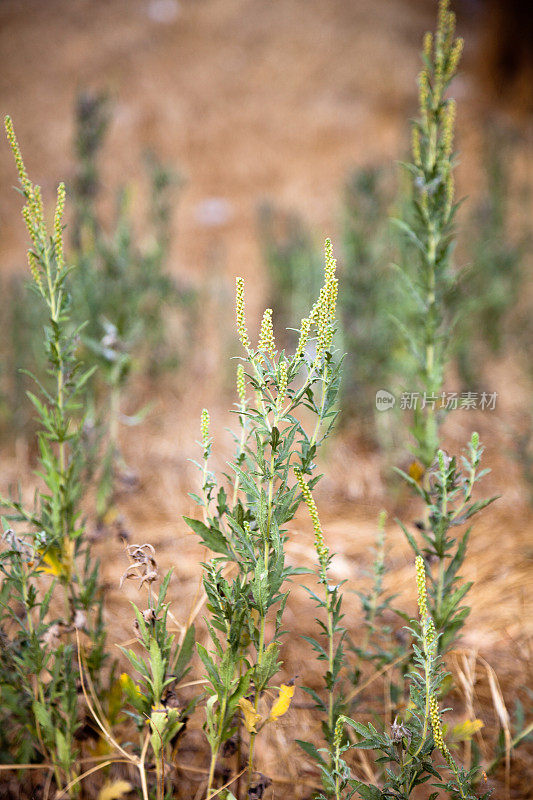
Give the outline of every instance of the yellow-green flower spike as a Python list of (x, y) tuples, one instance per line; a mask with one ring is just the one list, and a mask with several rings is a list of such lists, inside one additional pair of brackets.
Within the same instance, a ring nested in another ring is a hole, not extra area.
[(210, 440), (210, 416), (208, 410), (204, 408), (201, 413), (201, 429), (202, 443), (205, 451), (209, 448)]
[(41, 237), (46, 240), (46, 232), (44, 222), (44, 216), (43, 203), (41, 189), (40, 185), (33, 185), (33, 204), (31, 208), (34, 214), (36, 223), (38, 226)]
[(57, 192), (57, 199), (54, 220), (54, 242), (57, 266), (60, 267), (63, 265), (63, 241), (62, 220), (64, 211), (66, 191), (64, 183), (60, 183)]
[(258, 349), (260, 351), (266, 352), (269, 356), (271, 360), (274, 358), (275, 352), (275, 344), (272, 320), (272, 308), (267, 308), (264, 312), (262, 319), (259, 338)]
[(326, 285), (333, 279), (335, 275), (336, 265), (336, 260), (333, 256), (333, 252), (332, 243), (330, 238), (326, 238), (325, 243), (325, 281)]
[[(332, 277), (328, 284), (328, 300), (329, 318), (330, 324), (334, 322), (336, 311), (336, 306), (338, 294), (338, 279)], [(330, 340), (328, 343), (328, 348), (330, 344), (333, 332), (333, 328), (331, 326), (331, 335)]]
[(337, 751), (340, 747), (342, 742), (343, 733), (344, 729), (344, 716), (340, 715), (337, 720), (334, 730), (334, 747)]
[(311, 318), (305, 318), (301, 320), (300, 334), (295, 354), (295, 360), (298, 361), (303, 357), (309, 338), (312, 321)]
[(317, 324), (320, 316), (321, 310), (327, 303), (328, 286), (326, 284), (321, 288), (318, 299), (314, 305), (310, 313), (310, 318), (313, 323)]
[(317, 324), (317, 346), (316, 361), (317, 367), (324, 354), (326, 349), (329, 323), (329, 317), (327, 303), (323, 303), (320, 308)]
[(244, 368), (242, 364), (239, 364), (237, 368), (237, 379), (236, 383), (237, 387), (237, 394), (239, 398), (241, 406), (244, 406), (246, 401), (246, 384)]
[(462, 38), (458, 38), (454, 43), (451, 51), (449, 60), (448, 65), (448, 77), (454, 74), (457, 68), (462, 55), (463, 50), (464, 46), (464, 41)]
[(323, 577), (325, 580), (325, 572), (329, 558), (329, 549), (326, 544), (316, 505), (310, 489), (304, 479), (302, 472), (296, 467), (294, 472), (302, 494), (304, 501), (308, 508), (312, 522), (315, 536), (315, 547), (322, 569)]
[(30, 271), (32, 275), (34, 281), (42, 294), (44, 293), (44, 289), (40, 270), (39, 263), (33, 251), (29, 250), (28, 253), (28, 260)]
[(419, 76), (419, 105), (422, 113), (425, 117), (427, 115), (429, 98), (429, 78), (427, 70), (423, 69)]
[[(461, 784), (460, 772), (456, 763), (448, 747), (445, 742), (441, 720), (440, 711), (436, 696), (432, 693), (429, 703), (429, 713), (434, 742), (436, 746), (446, 761), (450, 769), (454, 774), (457, 780), (458, 784)], [(461, 791), (461, 798), (465, 796)]]
[(236, 277), (236, 319), (238, 335), (242, 345), (245, 349), (249, 350), (251, 345), (249, 339), (246, 325), (245, 312), (244, 289), (244, 279), (241, 277)]
[(433, 36), (431, 32), (427, 32), (424, 37), (423, 42), (423, 48), (424, 56), (430, 61), (433, 49)]
[(454, 100), (450, 100), (446, 106), (443, 128), (443, 152), (447, 158), (451, 154), (453, 145), (454, 129), (456, 110), (456, 105)]
[(423, 559), (421, 556), (417, 556), (415, 563), (416, 573), (416, 579), (418, 600), (419, 612), (421, 619), (423, 619), (428, 615), (427, 604), (427, 599), (426, 578), (425, 567)]
[(34, 247), (39, 250), (39, 232), (36, 228), (33, 215), (28, 204), (22, 208), (22, 215), (25, 221), (26, 226)]
[(440, 716), (440, 711), (436, 697), (433, 694), (430, 699), (430, 716), (433, 733), (433, 738), (438, 749), (444, 754), (448, 749), (444, 741)]
[(16, 165), (20, 180), (25, 191), (28, 191), (32, 188), (25, 168), (19, 144), (15, 134), (13, 124), (10, 116), (5, 116), (5, 128), (8, 140), (15, 159)]
[(434, 624), (427, 607), (427, 599), (426, 576), (424, 560), (421, 556), (417, 556), (415, 563), (417, 591), (419, 611), (423, 636), (428, 648), (431, 648), (436, 638), (436, 632)]

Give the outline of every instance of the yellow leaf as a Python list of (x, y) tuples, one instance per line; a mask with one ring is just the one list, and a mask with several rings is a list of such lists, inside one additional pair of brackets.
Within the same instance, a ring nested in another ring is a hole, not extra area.
[(132, 786), (128, 781), (122, 780), (117, 780), (115, 781), (106, 783), (99, 792), (98, 796), (98, 800), (119, 800), (126, 794), (132, 791)]
[(280, 688), (278, 697), (271, 709), (269, 718), (272, 720), (276, 720), (288, 711), (294, 693), (295, 687), (294, 685), (288, 685), (282, 684)]
[(467, 720), (454, 726), (451, 733), (451, 737), (454, 742), (470, 741), (475, 734), (485, 725), (479, 718), (474, 720)]
[(98, 739), (90, 748), (91, 755), (96, 756), (105, 756), (109, 755), (112, 751), (110, 744), (105, 737), (101, 736)]
[(121, 673), (119, 680), (120, 684), (123, 689), (126, 689), (132, 681), (131, 677), (126, 673)]
[(123, 700), (123, 687), (121, 678), (120, 678), (112, 683), (107, 694), (108, 711), (108, 715), (111, 722), (114, 722), (122, 708)]
[(256, 724), (261, 720), (261, 716), (255, 709), (252, 703), (247, 698), (241, 698), (239, 701), (239, 706), (243, 714), (245, 728), (250, 733), (257, 733)]
[(115, 506), (111, 506), (105, 513), (102, 520), (105, 525), (110, 526), (118, 519), (119, 514), (118, 510)]
[(42, 563), (40, 567), (40, 571), (59, 577), (63, 572), (63, 566), (60, 559), (59, 551), (55, 548), (51, 548), (47, 550), (38, 550), (42, 558)]
[(424, 474), (424, 469), (422, 465), (417, 461), (413, 461), (409, 466), (408, 471), (409, 476), (419, 484)]
[(139, 685), (134, 683), (131, 677), (126, 673), (121, 673), (119, 680), (120, 685), (124, 691), (130, 699), (138, 697), (142, 697), (142, 692)]
[(63, 556), (62, 559), (64, 573), (68, 577), (72, 575), (74, 563), (75, 546), (75, 542), (66, 535), (63, 540), (62, 549)]

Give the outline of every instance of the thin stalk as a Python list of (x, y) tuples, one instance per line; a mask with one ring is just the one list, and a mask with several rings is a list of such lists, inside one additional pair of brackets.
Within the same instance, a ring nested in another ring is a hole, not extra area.
[(227, 696), (225, 695), (222, 702), (219, 714), (219, 729), (215, 745), (212, 749), (211, 760), (208, 778), (208, 781), (206, 797), (209, 797), (212, 791), (212, 787), (213, 783), (216, 764), (220, 748), (227, 705)]
[[(326, 585), (326, 598), (327, 620), (328, 642), (328, 669), (330, 674), (333, 674), (334, 662), (334, 642), (333, 619), (333, 613), (331, 607), (331, 599), (327, 583)], [(334, 697), (333, 686), (328, 691), (328, 728), (331, 736), (333, 735), (334, 719)]]
[[(267, 519), (267, 528), (264, 543), (264, 550), (263, 557), (264, 559), (265, 571), (268, 572), (268, 568), (270, 551), (270, 536), (272, 517), (273, 501), (274, 479), (274, 469), (275, 453), (272, 449), (270, 461), (269, 487), (268, 496)], [(260, 628), (260, 636), (257, 654), (257, 665), (261, 667), (264, 650), (266, 614), (261, 611)], [(251, 778), (253, 771), (253, 758), (256, 733), (251, 733), (250, 738), (250, 742), (248, 766), (248, 781), (250, 786)], [(257, 713), (260, 696), (260, 694), (256, 689), (254, 699), (254, 709)], [(274, 426), (277, 420), (275, 416), (273, 426)]]

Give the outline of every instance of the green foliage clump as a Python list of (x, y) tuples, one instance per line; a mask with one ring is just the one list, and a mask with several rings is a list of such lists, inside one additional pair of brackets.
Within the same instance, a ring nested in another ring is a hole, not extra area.
[(438, 428), (442, 413), (439, 401), (444, 379), (444, 369), (452, 322), (448, 311), (450, 294), (456, 280), (452, 267), (454, 220), (457, 208), (454, 198), (453, 143), (456, 107), (453, 99), (447, 98), (446, 91), (456, 71), (463, 47), (462, 40), (454, 38), (454, 20), (441, 3), (439, 28), (435, 38), (429, 32), (424, 39), (423, 58), (424, 66), (419, 77), (419, 98), (420, 116), (412, 125), (412, 162), (405, 165), (410, 177), (411, 188), (408, 203), (404, 204), (402, 218), (396, 220), (407, 245), (403, 262), (398, 270), (404, 291), (412, 301), (410, 310), (407, 301), (399, 307), (410, 311), (406, 317), (396, 320), (414, 359), (413, 379), (416, 383), (408, 389), (420, 393), (420, 402), (414, 411), (415, 454), (426, 468), (433, 462), (438, 445)]

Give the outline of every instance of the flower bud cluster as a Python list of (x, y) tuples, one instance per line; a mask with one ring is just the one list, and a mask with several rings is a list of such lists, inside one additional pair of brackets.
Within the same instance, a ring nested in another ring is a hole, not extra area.
[(246, 385), (244, 368), (242, 364), (239, 364), (237, 368), (237, 392), (241, 405), (244, 405), (246, 401)]
[(295, 468), (295, 475), (301, 491), (305, 504), (307, 505), (314, 529), (315, 539), (315, 547), (322, 569), (324, 578), (330, 554), (329, 549), (326, 545), (322, 528), (319, 517), (317, 508), (310, 489), (305, 481), (302, 473), (299, 469)]
[(282, 408), (286, 400), (288, 377), (288, 367), (287, 363), (284, 359), (280, 364), (279, 373), (278, 391), (277, 402), (277, 406), (279, 412)]
[(416, 567), (416, 579), (419, 611), (423, 636), (428, 649), (433, 646), (436, 638), (436, 632), (435, 627), (428, 610), (427, 603), (426, 575), (424, 561), (422, 557), (418, 556), (415, 563)]
[(334, 331), (334, 323), (338, 290), (338, 281), (335, 276), (336, 261), (333, 257), (331, 240), (326, 238), (325, 247), (325, 283), (321, 290), (318, 300), (311, 313), (311, 318), (317, 327), (317, 351), (315, 364), (317, 366), (331, 345)]
[(210, 416), (208, 410), (204, 408), (201, 413), (201, 429), (202, 443), (204, 451), (208, 451), (210, 443)]
[(273, 360), (275, 353), (275, 343), (272, 320), (272, 308), (267, 308), (264, 312), (261, 324), (258, 346), (258, 350), (267, 353), (271, 360)]
[(65, 184), (60, 182), (57, 192), (57, 200), (54, 218), (54, 239), (53, 237), (57, 265), (59, 269), (63, 264), (63, 241), (62, 220), (65, 204)]
[(298, 361), (302, 358), (309, 339), (310, 332), (312, 321), (311, 317), (303, 318), (301, 322), (300, 333), (295, 355), (295, 360)]
[(237, 329), (240, 341), (244, 348), (248, 350), (250, 349), (250, 342), (247, 331), (245, 315), (244, 286), (244, 279), (241, 277), (236, 277), (236, 317)]

